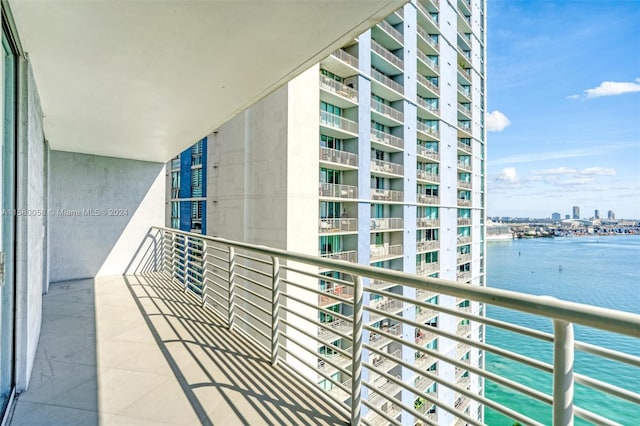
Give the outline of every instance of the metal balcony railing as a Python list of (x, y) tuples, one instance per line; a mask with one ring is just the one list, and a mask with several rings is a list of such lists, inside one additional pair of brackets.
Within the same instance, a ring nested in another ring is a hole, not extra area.
[(417, 104), (430, 111), (437, 115), (438, 113), (439, 115), (439, 108), (426, 101), (422, 98), (421, 97), (417, 97)]
[(320, 124), (329, 127), (335, 128), (354, 134), (358, 134), (358, 123), (352, 120), (347, 119), (341, 116), (325, 111), (320, 111)]
[(424, 5), (423, 5), (418, 1), (417, 0), (416, 5), (417, 7), (430, 22), (437, 27), (438, 27), (438, 23), (436, 19), (434, 19)]
[(358, 193), (357, 186), (339, 184), (327, 183), (319, 183), (319, 196), (322, 197), (345, 198), (348, 199), (357, 199)]
[(424, 123), (417, 121), (416, 126), (417, 124), (417, 130), (423, 133), (434, 137), (435, 138), (439, 138), (439, 130), (436, 128), (429, 126)]
[(382, 160), (372, 159), (370, 165), (372, 172), (387, 173), (387, 174), (402, 175), (404, 174), (403, 167), (401, 164), (391, 162)]
[(461, 235), (457, 236), (457, 244), (459, 245), (463, 244), (467, 244), (471, 242), (472, 241), (472, 237), (467, 235), (459, 236)]
[(401, 70), (404, 70), (404, 65), (403, 60), (394, 54), (383, 46), (373, 39), (371, 39), (371, 48), (373, 52), (374, 52)]
[(471, 200), (465, 199), (457, 199), (457, 205), (460, 207), (470, 207), (471, 205)]
[(351, 299), (353, 296), (353, 288), (348, 286), (341, 285), (337, 285), (329, 289), (324, 290), (325, 295), (319, 295), (319, 305), (324, 306), (340, 302)]
[(439, 87), (434, 84), (431, 82), (425, 77), (420, 74), (417, 74), (417, 79), (419, 83), (433, 91), (434, 93), (439, 94)]
[(457, 257), (457, 264), (464, 263), (471, 261), (472, 258), (471, 253), (468, 253), (464, 254), (458, 254)]
[(372, 68), (371, 73), (372, 78), (401, 94), (405, 93), (403, 85), (393, 80), (381, 72), (377, 70)]
[(397, 121), (402, 122), (404, 121), (404, 116), (403, 112), (398, 110), (375, 99), (371, 99), (371, 109), (381, 114), (391, 118)]
[(457, 220), (457, 225), (460, 226), (468, 226), (472, 224), (472, 220), (471, 218), (467, 218), (459, 217)]
[(456, 273), (456, 277), (458, 281), (466, 281), (472, 278), (472, 276), (471, 272), (467, 271), (463, 271), (465, 272), (458, 272)]
[(392, 229), (403, 229), (403, 218), (371, 218), (371, 231), (380, 231)]
[(404, 42), (404, 38), (402, 33), (397, 30), (385, 20), (382, 20), (379, 24), (378, 22), (378, 27), (379, 27), (387, 33), (398, 42), (401, 44), (405, 43)]
[(358, 67), (358, 58), (354, 56), (342, 49), (338, 49), (332, 53), (332, 55), (344, 62), (348, 64), (357, 69)]
[(395, 190), (383, 189), (371, 188), (371, 199), (377, 201), (402, 202), (404, 197), (403, 192)]
[(472, 187), (472, 186), (471, 182), (459, 180), (458, 179), (457, 184), (459, 188), (467, 189), (471, 189)]
[(403, 252), (403, 244), (397, 244), (393, 245), (370, 245), (370, 258), (372, 262), (389, 257), (401, 256)]
[[(463, 412), (472, 401), (489, 407), (519, 423), (537, 425), (541, 423), (468, 388), (468, 384), (420, 368), (430, 359), (467, 370), (471, 378), (480, 382), (483, 389), (487, 380), (552, 407), (553, 424), (571, 424), (575, 416), (597, 424), (613, 423), (602, 417), (591, 397), (595, 392), (640, 408), (640, 394), (626, 383), (617, 385), (592, 378), (588, 369), (580, 371), (581, 365), (604, 361), (631, 369), (630, 378), (640, 375), (640, 357), (625, 352), (635, 350), (640, 340), (640, 315), (515, 292), (426, 277), (261, 246), (162, 228), (152, 228), (146, 237), (145, 261), (137, 273), (151, 275), (171, 281), (200, 300), (204, 309), (211, 310), (233, 332), (242, 333), (275, 365), (281, 365), (335, 402), (350, 418), (351, 424), (358, 425), (379, 416), (386, 422), (421, 422), (432, 425), (435, 413), (450, 413), (456, 421), (476, 425), (481, 424), (474, 415)], [(363, 285), (370, 280), (393, 283), (405, 289), (438, 294), (454, 300), (459, 298), (534, 315), (553, 323), (553, 332), (549, 333), (459, 310), (455, 306), (427, 303), (417, 299)], [(539, 374), (553, 377), (553, 388), (549, 394), (483, 369), (471, 355), (470, 347), (537, 369)], [(480, 323), (503, 329), (552, 346), (554, 351), (553, 361), (549, 363), (478, 340), (476, 330)], [(455, 394), (455, 403), (451, 405), (388, 372), (376, 362), (362, 356), (384, 356), (415, 375), (427, 377)], [(317, 296), (327, 295), (317, 287), (318, 280), (327, 280), (320, 270), (336, 271), (346, 278), (340, 284), (352, 288), (353, 297), (345, 301), (351, 307), (338, 313), (319, 306)], [(458, 333), (458, 327), (448, 322), (429, 327), (414, 320), (411, 313), (416, 306), (469, 321), (470, 333)], [(407, 339), (398, 329), (405, 326), (440, 337), (451, 345), (436, 350), (417, 344), (413, 337)], [(602, 347), (618, 340), (610, 338), (597, 340), (599, 345), (574, 340), (574, 324), (581, 326), (576, 331), (590, 337), (599, 330), (621, 335), (630, 345)], [(373, 294), (403, 303), (399, 313), (385, 311), (368, 304)], [(411, 351), (419, 355), (406, 361), (376, 346), (381, 339), (388, 339), (394, 350)], [(430, 413), (406, 403), (404, 396), (426, 400)], [(389, 327), (372, 327), (370, 315), (379, 315), (394, 324)], [(329, 326), (318, 319), (321, 312), (332, 316), (339, 325)], [(330, 339), (340, 338), (338, 347), (320, 336), (320, 330), (326, 330)], [(574, 385), (589, 391), (574, 393)], [(340, 378), (336, 380), (335, 371), (341, 372)], [(369, 411), (363, 418), (363, 407)], [(574, 364), (574, 357), (583, 359)], [(399, 409), (390, 411), (393, 404)]]
[(357, 167), (358, 165), (358, 158), (357, 154), (325, 147), (320, 147), (320, 160), (330, 162)]
[(439, 219), (423, 218), (417, 218), (416, 223), (417, 227), (438, 227), (439, 225)]
[(342, 251), (338, 252), (327, 253), (321, 254), (321, 257), (329, 259), (344, 261), (353, 263), (357, 262), (357, 251)]
[(417, 169), (416, 175), (418, 179), (419, 179), (432, 182), (436, 182), (436, 183), (440, 182), (440, 178), (439, 175), (425, 171), (426, 170)]
[(358, 102), (358, 91), (355, 89), (348, 86), (341, 82), (334, 79), (330, 78), (323, 74), (320, 74), (320, 88), (325, 90), (342, 96), (356, 103)]
[(371, 140), (378, 143), (399, 149), (403, 149), (404, 143), (402, 138), (382, 131), (373, 129), (371, 132)]
[(433, 47), (436, 51), (439, 51), (439, 43), (433, 40), (424, 29), (419, 26), (417, 26), (417, 32), (420, 37), (428, 44)]
[(439, 263), (437, 262), (431, 262), (429, 263), (421, 263), (416, 265), (416, 274), (421, 275), (428, 275), (439, 271)]
[(353, 232), (357, 232), (357, 218), (323, 218), (319, 220), (319, 233), (338, 233)]
[(416, 245), (416, 249), (418, 252), (431, 251), (439, 249), (439, 241), (435, 240), (434, 241), (430, 240), (420, 240), (422, 241), (417, 241)]
[(439, 66), (437, 62), (434, 59), (430, 58), (425, 54), (419, 50), (416, 50), (416, 55), (418, 59), (424, 63), (430, 68), (437, 73), (439, 72)]
[(469, 171), (469, 172), (472, 171), (472, 167), (471, 163), (462, 161), (458, 161), (458, 168), (462, 170)]
[(416, 145), (417, 155), (419, 155), (423, 157), (435, 160), (439, 160), (439, 153), (436, 151), (431, 150), (426, 148), (425, 147), (420, 145)]
[(436, 196), (421, 194), (417, 194), (417, 202), (423, 204), (433, 204), (431, 205), (439, 204), (439, 198), (440, 197)]

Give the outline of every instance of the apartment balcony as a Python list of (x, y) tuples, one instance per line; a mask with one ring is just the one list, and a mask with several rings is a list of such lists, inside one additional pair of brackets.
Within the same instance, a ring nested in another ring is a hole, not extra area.
[(437, 20), (432, 17), (427, 9), (420, 1), (416, 1), (415, 5), (416, 4), (417, 8), (421, 13), (424, 18), (435, 28), (439, 28), (439, 25)]
[(458, 141), (458, 150), (466, 154), (471, 155), (472, 153), (472, 149), (471, 145), (460, 141)]
[(425, 370), (438, 361), (438, 359), (425, 353), (421, 353), (419, 357), (415, 359), (415, 363), (414, 364), (417, 368), (421, 370)]
[(459, 236), (461, 235), (457, 236), (457, 245), (469, 244), (472, 240), (472, 237), (468, 235), (466, 236)]
[(393, 93), (389, 94), (382, 93), (381, 95), (386, 99), (393, 100), (398, 100), (402, 99), (404, 91), (403, 85), (393, 80), (386, 75), (372, 67), (371, 72), (371, 77), (375, 80), (380, 83), (385, 87), (396, 93), (396, 94), (401, 96), (393, 96)]
[(433, 262), (429, 263), (421, 263), (416, 265), (416, 274), (421, 275), (429, 275), (434, 273), (439, 272), (439, 263), (437, 262)]
[(434, 228), (439, 227), (439, 219), (421, 218), (417, 218), (416, 222), (416, 226), (419, 228)]
[[(471, 120), (472, 118), (472, 114), (470, 106), (460, 103), (458, 103), (458, 107), (459, 117), (461, 116), (463, 120)], [(470, 127), (468, 128), (464, 127), (470, 132), (471, 131)]]
[(458, 169), (468, 172), (472, 172), (472, 166), (470, 162), (460, 161), (457, 162)]
[(393, 176), (402, 177), (404, 173), (404, 169), (401, 164), (380, 160), (372, 159), (370, 165), (372, 174), (395, 175)]
[(462, 102), (472, 102), (471, 95), (471, 86), (467, 85), (458, 84), (457, 89), (458, 87), (458, 100)]
[(466, 181), (458, 180), (457, 183), (458, 188), (468, 190), (472, 189), (472, 183), (468, 181)]
[(426, 170), (417, 169), (416, 174), (417, 179), (423, 181), (433, 183), (439, 183), (440, 181), (440, 176), (436, 174), (425, 171)]
[(385, 289), (396, 286), (394, 283), (389, 281), (376, 279), (372, 279), (371, 281), (370, 279), (370, 287), (373, 289), (380, 290)]
[(323, 218), (319, 220), (319, 226), (318, 230), (320, 234), (352, 233), (357, 232), (358, 230), (357, 222), (357, 218)]
[(416, 292), (416, 297), (418, 300), (425, 301), (425, 300), (430, 299), (437, 295), (438, 293), (433, 291), (422, 289), (417, 289)]
[(345, 108), (356, 106), (358, 102), (358, 91), (355, 89), (348, 86), (343, 83), (332, 78), (330, 78), (323, 74), (320, 74), (320, 89), (325, 91), (333, 95), (330, 100), (332, 104)]
[(416, 56), (418, 60), (418, 73), (422, 74), (434, 76), (439, 76), (439, 65), (434, 59), (430, 58), (425, 54), (418, 49), (416, 52)]
[(373, 357), (372, 363), (375, 367), (384, 372), (388, 372), (390, 370), (394, 367), (398, 365), (397, 361), (391, 358), (401, 359), (402, 355), (401, 350), (398, 349), (391, 353), (387, 356), (383, 356), (377, 355)]
[(418, 322), (423, 323), (433, 318), (439, 314), (439, 312), (433, 309), (423, 308), (421, 308), (416, 310), (416, 322)]
[[(400, 48), (404, 43), (404, 37), (402, 33), (395, 28), (388, 22), (386, 20), (382, 20), (376, 27), (372, 28), (372, 32), (378, 37), (390, 38), (392, 40), (390, 44), (392, 43), (398, 45), (395, 47)], [(379, 31), (382, 34), (378, 34)]]
[(461, 137), (473, 138), (471, 124), (469, 120), (458, 120), (458, 132)]
[(471, 200), (465, 199), (457, 199), (457, 206), (460, 207), (471, 207)]
[(322, 258), (335, 260), (339, 260), (353, 263), (357, 263), (357, 251), (341, 251), (343, 252), (324, 253), (320, 255)]
[(420, 133), (430, 139), (438, 140), (439, 138), (439, 132), (437, 128), (434, 128), (429, 126), (424, 123), (417, 121), (416, 123), (416, 127), (419, 133)]
[(319, 295), (319, 306), (325, 306), (346, 301), (347, 301), (353, 298), (353, 287), (349, 286), (341, 285), (337, 285), (329, 289), (324, 290), (325, 295)]
[(469, 0), (458, 0), (457, 2), (459, 13), (461, 13), (464, 15), (471, 15), (471, 1)]
[(375, 99), (371, 99), (371, 108), (374, 113), (376, 113), (377, 117), (376, 121), (380, 122), (387, 125), (394, 126), (403, 124), (404, 118), (403, 112), (398, 110)]
[(398, 202), (402, 202), (404, 198), (404, 194), (403, 191), (385, 189), (381, 189), (371, 188), (371, 199), (375, 201)]
[(425, 117), (422, 118), (433, 119), (440, 119), (439, 115), (440, 111), (438, 107), (426, 102), (424, 99), (418, 96), (416, 100), (419, 107), (423, 108), (426, 112)]
[(383, 245), (370, 245), (370, 261), (374, 262), (386, 259), (402, 256), (403, 252), (403, 244), (398, 244), (390, 245), (387, 244)]
[(457, 257), (457, 262), (458, 264), (467, 263), (471, 261), (472, 260), (472, 256), (471, 253), (467, 253), (463, 254), (458, 254)]
[(376, 232), (392, 230), (403, 230), (404, 227), (403, 222), (403, 218), (397, 217), (399, 218), (371, 218), (371, 228), (370, 228), (372, 232)]
[(358, 190), (357, 186), (347, 185), (328, 183), (319, 183), (319, 196), (321, 197), (330, 198), (357, 199), (358, 195)]
[(418, 376), (414, 381), (414, 387), (417, 387), (416, 388), (424, 391), (426, 389), (434, 383), (434, 380), (424, 376)]
[(419, 26), (417, 26), (417, 32), (419, 37), (418, 40), (419, 47), (421, 47), (423, 51), (427, 51), (431, 54), (438, 54), (440, 49), (439, 48), (439, 43), (431, 38), (425, 30)]
[(435, 196), (422, 194), (417, 194), (417, 203), (424, 204), (434, 205), (438, 205), (439, 203), (439, 196)]
[(471, 218), (467, 218), (459, 217), (457, 220), (457, 225), (460, 226), (469, 226), (472, 224), (472, 220)]
[(416, 242), (416, 248), (417, 252), (424, 252), (438, 250), (440, 246), (440, 242), (437, 240), (421, 240)]
[(332, 163), (331, 165), (333, 169), (342, 170), (355, 170), (358, 166), (358, 155), (354, 153), (334, 149), (325, 147), (320, 147), (320, 162)]
[(464, 68), (459, 65), (458, 66), (458, 76), (462, 78), (462, 79), (461, 83), (465, 85), (471, 85), (472, 83), (471, 70), (470, 68)]
[[(371, 38), (371, 50), (387, 63), (389, 66), (393, 66), (398, 74), (404, 70), (404, 64), (403, 60), (394, 54), (375, 40)], [(376, 62), (374, 60), (372, 57), (372, 64)], [(378, 68), (382, 68), (382, 66), (378, 66)]]
[[(369, 341), (372, 346), (376, 348), (380, 348), (390, 343), (391, 339), (382, 334), (381, 334), (374, 331), (370, 332)], [(378, 309), (378, 306), (384, 306), (386, 312), (393, 312), (402, 309), (402, 304), (390, 303), (383, 304), (382, 302), (377, 304), (373, 304), (374, 308)], [(381, 330), (395, 337), (402, 336), (402, 324), (396, 324), (396, 325)], [(377, 314), (372, 314), (369, 322), (374, 322), (384, 317)]]
[(434, 84), (430, 81), (424, 76), (420, 74), (417, 74), (417, 80), (419, 84), (418, 88), (419, 87), (422, 86), (426, 91), (426, 95), (430, 97), (438, 97), (440, 93), (439, 87)]
[(423, 146), (419, 145), (416, 145), (416, 152), (418, 156), (432, 160), (439, 161), (440, 157), (439, 152), (428, 149)]
[(387, 150), (394, 152), (398, 152), (403, 150), (404, 146), (404, 140), (400, 137), (378, 130), (372, 129), (371, 134), (371, 142), (373, 146), (378, 145)]
[(343, 49), (339, 49), (335, 51), (327, 58), (322, 61), (322, 67), (335, 74), (344, 77), (346, 77), (357, 74), (359, 66), (359, 62), (357, 57), (349, 53)]
[(456, 273), (456, 277), (457, 281), (467, 281), (471, 279), (472, 277), (472, 275), (470, 271), (467, 271), (463, 272), (458, 272)]
[(349, 334), (353, 331), (353, 326), (351, 322), (339, 319), (331, 322), (321, 323), (318, 329), (318, 336), (323, 340), (327, 341), (331, 341), (336, 339), (340, 337), (336, 332), (344, 334)]
[(320, 111), (320, 125), (328, 129), (336, 131), (336, 136), (347, 137), (358, 137), (358, 123), (356, 122), (326, 111)]
[[(639, 393), (591, 378), (589, 369), (574, 371), (573, 355), (585, 351), (598, 362), (620, 363), (637, 374), (637, 357), (621, 351), (621, 347), (604, 347), (573, 340), (572, 325), (619, 334), (637, 344), (640, 315), (438, 279), (428, 282), (414, 275), (354, 264), (349, 266), (323, 258), (154, 227), (145, 238), (149, 248), (142, 263), (131, 270), (137, 274), (53, 284), (44, 299), (43, 326), (30, 389), (19, 396), (12, 424), (128, 424), (132, 423), (159, 424), (343, 424), (362, 415), (363, 404), (346, 404), (354, 391), (366, 398), (363, 386), (371, 386), (368, 392), (369, 420), (384, 412), (396, 418), (401, 414), (390, 404), (402, 390), (410, 391), (414, 382), (404, 384), (400, 377), (387, 375), (389, 363), (381, 360), (370, 363), (356, 356), (393, 342), (395, 350), (418, 352), (429, 340), (451, 332), (427, 325), (415, 339), (404, 339), (400, 329), (404, 323), (378, 329), (362, 321), (365, 314), (396, 312), (396, 308), (361, 303), (369, 294), (362, 281), (379, 280), (414, 289), (418, 295), (437, 294), (527, 312), (556, 323), (551, 334), (492, 319), (492, 326), (504, 327), (554, 346), (557, 356), (538, 373), (557, 381), (563, 391), (543, 397), (557, 416), (580, 417), (596, 424), (606, 423), (599, 415), (575, 404), (589, 403), (581, 394), (564, 393), (578, 383), (614, 398), (638, 401)], [(333, 270), (358, 278), (346, 284), (357, 297), (344, 298), (352, 312), (329, 327), (328, 338), (340, 333), (343, 346), (331, 348), (328, 355), (317, 353), (331, 344), (319, 336), (318, 307), (310, 296), (318, 295), (317, 280), (312, 271), (318, 268)], [(437, 360), (455, 366), (457, 374), (439, 384), (455, 391), (455, 417), (472, 423), (464, 412), (473, 401), (481, 402), (474, 392), (462, 397), (460, 391), (468, 385), (464, 373), (472, 364), (466, 353), (474, 346), (493, 354), (506, 351), (485, 342), (482, 346), (471, 337), (466, 324), (455, 330), (457, 345), (448, 353), (441, 353)], [(397, 309), (437, 307), (430, 303), (401, 301), (390, 292), (381, 303), (396, 304)], [(338, 367), (345, 375), (329, 390), (320, 385), (310, 385), (303, 377), (329, 381)], [(404, 408), (409, 416), (432, 422), (431, 413), (411, 406)], [(524, 424), (536, 423), (524, 414), (502, 410), (509, 418)], [(521, 383), (506, 383), (509, 389), (527, 394), (538, 392)], [(516, 352), (508, 352), (513, 362), (529, 366), (530, 359)], [(413, 364), (427, 369), (434, 361), (424, 353)], [(364, 331), (378, 334), (370, 342), (350, 336), (361, 336)], [(488, 376), (482, 369), (472, 372), (482, 381)], [(477, 315), (471, 321), (485, 325), (488, 319)], [(364, 373), (377, 378), (371, 383), (363, 383)], [(415, 397), (434, 397), (423, 391)], [(281, 281), (286, 279), (286, 291), (281, 291)], [(293, 307), (305, 303), (302, 311)], [(602, 345), (616, 340), (604, 339)]]
[[(401, 414), (401, 409), (397, 405), (390, 403), (386, 403), (382, 409), (386, 416), (395, 419)], [(390, 423), (386, 418), (372, 411), (372, 414), (370, 414), (368, 420), (368, 424), (371, 424), (373, 426), (386, 426)]]

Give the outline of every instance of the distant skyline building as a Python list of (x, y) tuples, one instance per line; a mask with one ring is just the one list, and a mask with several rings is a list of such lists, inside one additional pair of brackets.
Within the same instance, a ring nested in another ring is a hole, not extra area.
[(597, 209), (595, 209), (594, 214), (594, 219), (598, 219), (600, 218), (599, 215), (599, 210)]
[(572, 217), (568, 214), (566, 214), (565, 216), (565, 220), (566, 218), (567, 220), (571, 218)]
[(166, 226), (184, 231), (206, 234), (206, 190), (207, 138), (205, 137), (181, 153), (170, 161), (167, 166), (168, 171), (167, 180)]
[(580, 219), (580, 210), (579, 206), (573, 206), (573, 219)]
[(608, 213), (608, 219), (611, 220), (615, 220), (615, 214), (613, 210), (609, 210)]
[(553, 221), (560, 221), (561, 219), (561, 214), (557, 212), (553, 212), (555, 213), (552, 213), (551, 217)]

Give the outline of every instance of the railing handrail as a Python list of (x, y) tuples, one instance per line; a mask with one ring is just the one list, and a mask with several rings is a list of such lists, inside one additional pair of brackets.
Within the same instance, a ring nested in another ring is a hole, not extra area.
[(399, 271), (322, 258), (317, 256), (263, 246), (162, 227), (154, 226), (154, 229), (226, 245), (232, 248), (250, 250), (268, 256), (277, 257), (282, 259), (307, 263), (314, 266), (369, 278), (392, 282), (398, 285), (404, 285), (418, 289), (438, 292), (458, 297), (472, 298), (476, 301), (541, 316), (640, 338), (640, 314), (621, 311), (557, 299), (547, 296), (540, 296), (481, 286), (473, 286), (439, 278), (424, 277)]

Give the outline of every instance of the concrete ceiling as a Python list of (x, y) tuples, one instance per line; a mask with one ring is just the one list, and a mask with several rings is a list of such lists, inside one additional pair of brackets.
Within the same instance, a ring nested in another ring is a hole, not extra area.
[(229, 0), (9, 0), (23, 48), (29, 54), (44, 113), (45, 134), (53, 149), (117, 157), (164, 162), (364, 31), (404, 4), (407, 0), (265, 0), (261, 1)]

